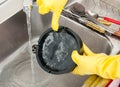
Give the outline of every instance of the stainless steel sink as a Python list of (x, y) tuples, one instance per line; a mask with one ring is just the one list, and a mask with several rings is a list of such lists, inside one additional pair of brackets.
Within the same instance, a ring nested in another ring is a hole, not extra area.
[[(14, 53), (4, 61), (1, 64), (1, 66), (0, 71), (1, 69), (0, 78), (0, 87), (57, 87), (55, 86), (60, 87), (78, 87), (82, 85), (84, 81), (87, 77), (88, 76), (79, 76), (71, 74), (72, 73), (60, 75), (55, 75), (49, 74), (43, 71), (39, 66), (36, 60), (35, 55), (34, 56), (34, 75), (32, 74), (31, 69), (31, 64), (30, 55), (27, 48), (28, 44), (26, 44), (22, 46)], [(35, 84), (33, 82), (32, 76), (36, 77), (34, 78)]]
[[(36, 58), (35, 54), (33, 54), (34, 58), (34, 73), (31, 72), (31, 62), (28, 46), (28, 41), (27, 39), (23, 37), (23, 38), (21, 37), (20, 39), (16, 39), (12, 45), (15, 44), (16, 41), (23, 41), (22, 44), (17, 44), (18, 46), (14, 49), (18, 49), (14, 52), (14, 50), (10, 50), (10, 52), (7, 52), (11, 55), (5, 54), (9, 56), (7, 57), (5, 57), (4, 60), (1, 61), (0, 66), (0, 87), (81, 87), (85, 80), (88, 76), (84, 76), (74, 75), (70, 73), (61, 75), (52, 75), (45, 72), (41, 69), (36, 60)], [(84, 43), (93, 51), (97, 53), (103, 53), (110, 54), (112, 49), (112, 45), (110, 41), (105, 37), (89, 29), (70, 19), (66, 17), (62, 16), (61, 15), (60, 21), (60, 25), (63, 26), (67, 27), (71, 29), (78, 34)], [(38, 14), (36, 4), (34, 4), (31, 14), (32, 32), (32, 38), (33, 36), (32, 44), (37, 44), (37, 42), (42, 33), (50, 27), (51, 19), (51, 13), (43, 16)], [(8, 48), (4, 46), (4, 49), (8, 50), (11, 48)], [(21, 20), (20, 24), (23, 24), (22, 26), (25, 26)], [(20, 19), (18, 18), (16, 18), (16, 14), (14, 17), (18, 20)], [(26, 33), (23, 33), (21, 34), (26, 35)], [(11, 36), (13, 35), (13, 39), (15, 38), (13, 34)], [(23, 28), (22, 31), (24, 31)], [(24, 18), (23, 20), (25, 20)], [(8, 31), (10, 31), (9, 29)], [(11, 49), (13, 49), (12, 47)], [(27, 43), (24, 43), (25, 42)]]

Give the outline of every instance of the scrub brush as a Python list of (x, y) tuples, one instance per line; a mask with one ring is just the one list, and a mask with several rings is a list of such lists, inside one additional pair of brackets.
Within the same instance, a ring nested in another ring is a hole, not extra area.
[[(75, 3), (71, 5), (69, 10), (73, 13), (75, 13), (77, 15), (82, 16), (80, 17), (85, 16), (85, 10), (84, 6), (80, 6), (80, 4), (76, 2), (77, 3)], [(76, 9), (77, 6), (79, 9)]]

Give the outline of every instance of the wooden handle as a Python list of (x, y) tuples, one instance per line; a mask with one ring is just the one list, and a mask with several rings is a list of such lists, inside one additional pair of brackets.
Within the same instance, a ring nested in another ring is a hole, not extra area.
[(101, 27), (89, 21), (87, 21), (86, 24), (87, 26), (101, 33), (105, 34), (105, 32), (104, 28)]
[(120, 38), (120, 31), (117, 31), (112, 34)]

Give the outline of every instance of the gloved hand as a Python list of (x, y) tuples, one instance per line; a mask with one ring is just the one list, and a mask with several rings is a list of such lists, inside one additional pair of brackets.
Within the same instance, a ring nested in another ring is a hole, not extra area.
[(73, 61), (77, 64), (77, 66), (73, 71), (74, 74), (87, 75), (95, 74), (107, 79), (115, 79), (120, 78), (120, 55), (113, 55), (109, 56), (105, 54), (96, 54), (89, 50), (89, 49), (84, 43), (83, 47), (84, 51), (84, 55), (80, 55), (76, 50), (73, 51), (71, 56)]
[(64, 7), (68, 0), (37, 0), (37, 3), (39, 8), (37, 9), (39, 9), (39, 13), (41, 14), (45, 14), (49, 12), (50, 11), (54, 12), (53, 13), (52, 22), (52, 27), (54, 31), (57, 31), (58, 30), (59, 22), (58, 24), (60, 16), (60, 15)]

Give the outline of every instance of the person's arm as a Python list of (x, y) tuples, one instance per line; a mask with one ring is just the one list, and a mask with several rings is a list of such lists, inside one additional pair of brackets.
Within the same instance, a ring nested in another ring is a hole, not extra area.
[(52, 24), (51, 25), (54, 31), (58, 31), (59, 24), (59, 20), (60, 16), (61, 13), (64, 8), (64, 7), (66, 4), (68, 0), (37, 0), (38, 10), (39, 13), (41, 14), (45, 14), (51, 11), (53, 12), (52, 20)]
[(73, 71), (74, 74), (87, 75), (95, 74), (100, 76), (104, 78), (111, 79), (115, 79), (120, 78), (120, 55), (108, 56), (110, 55), (102, 54), (95, 54), (88, 49), (86, 45), (84, 45), (84, 49), (85, 55), (80, 55), (77, 51), (73, 51), (71, 57), (72, 55), (72, 59), (77, 65), (77, 66)]

